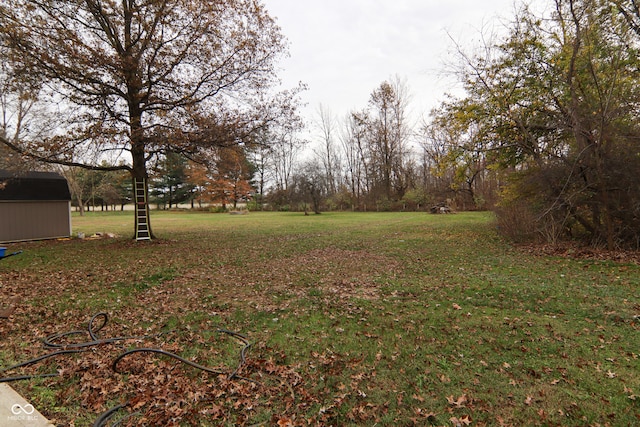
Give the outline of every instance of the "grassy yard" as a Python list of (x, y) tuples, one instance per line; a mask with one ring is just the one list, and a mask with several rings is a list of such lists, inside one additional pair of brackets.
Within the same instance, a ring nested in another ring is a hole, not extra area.
[[(129, 402), (112, 420), (134, 413), (123, 425), (370, 426), (434, 425), (439, 426), (627, 426), (640, 425), (640, 266), (595, 259), (570, 259), (537, 254), (510, 246), (497, 235), (489, 213), (469, 213), (434, 216), (422, 213), (326, 213), (316, 216), (287, 213), (257, 213), (234, 215), (181, 212), (153, 212), (154, 242), (131, 242), (133, 216), (129, 213), (95, 213), (73, 218), (74, 233), (111, 232), (123, 237), (11, 244), (8, 251), (23, 250), (21, 255), (0, 261), (0, 307), (13, 303), (17, 307), (10, 319), (0, 319), (0, 365), (5, 367), (52, 351), (43, 348), (42, 339), (54, 333), (86, 329), (89, 318), (101, 311), (111, 316), (104, 328), (92, 327), (99, 338), (137, 336), (131, 339), (101, 343), (5, 373), (1, 376), (56, 373), (60, 375), (13, 382), (12, 386), (57, 425), (89, 426), (107, 409)], [(111, 364), (124, 350), (142, 347), (163, 349), (221, 372), (207, 373), (158, 353), (134, 353), (121, 360), (115, 373)], [(242, 341), (218, 328), (244, 334), (252, 344), (241, 359)], [(92, 341), (86, 332), (58, 340)]]

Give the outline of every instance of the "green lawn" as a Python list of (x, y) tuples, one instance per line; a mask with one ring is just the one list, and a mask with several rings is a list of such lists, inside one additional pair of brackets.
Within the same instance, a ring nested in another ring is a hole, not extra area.
[[(45, 353), (40, 340), (50, 334), (84, 328), (93, 314), (108, 311), (111, 321), (99, 332), (100, 338), (151, 334), (169, 330), (165, 335), (97, 345), (86, 352), (56, 357), (3, 375), (59, 372), (59, 376), (11, 383), (46, 416), (61, 425), (90, 426), (103, 411), (128, 400), (130, 404), (115, 417), (138, 411), (124, 425), (327, 425), (622, 426), (640, 425), (640, 266), (609, 261), (543, 256), (513, 247), (498, 236), (489, 213), (463, 213), (437, 216), (421, 213), (328, 213), (306, 216), (295, 213), (252, 213), (245, 215), (153, 211), (152, 224), (158, 240), (133, 243), (133, 213), (95, 213), (73, 217), (74, 233), (110, 232), (122, 236), (110, 239), (76, 239), (8, 245), (10, 250), (24, 250), (21, 255), (0, 261), (0, 301), (14, 301), (17, 309), (10, 319), (0, 319), (0, 365), (7, 366)], [(202, 372), (163, 355), (135, 354), (120, 361), (121, 373), (112, 372), (111, 362), (126, 349), (139, 347), (162, 348), (224, 373), (219, 375)], [(243, 333), (253, 344), (240, 364), (240, 342), (217, 328)], [(239, 378), (227, 377), (240, 365)]]

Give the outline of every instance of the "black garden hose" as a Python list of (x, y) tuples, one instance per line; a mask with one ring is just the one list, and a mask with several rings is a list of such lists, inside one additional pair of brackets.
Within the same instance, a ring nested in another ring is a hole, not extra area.
[[(39, 362), (43, 360), (62, 355), (66, 354), (79, 353), (84, 350), (62, 350), (51, 353), (43, 355), (11, 366), (0, 370), (0, 374), (1, 373), (22, 367), (31, 365)], [(23, 380), (35, 378), (50, 377), (58, 376), (57, 372), (50, 374), (39, 374), (18, 376), (8, 377), (4, 377), (0, 378), (0, 382), (10, 382), (19, 380)]]
[[(93, 424), (92, 427), (104, 427), (109, 420), (119, 411), (129, 406), (130, 402), (128, 401), (123, 404), (117, 405), (109, 409), (99, 416)], [(124, 416), (117, 421), (113, 423), (111, 427), (116, 427), (128, 419), (141, 413), (135, 412)]]
[[(56, 349), (56, 351), (1, 369), (0, 373), (35, 364), (44, 360), (62, 355), (80, 353), (84, 352), (95, 346), (127, 340), (140, 340), (154, 338), (169, 333), (179, 331), (178, 329), (161, 332), (156, 334), (139, 336), (128, 336), (108, 338), (100, 338), (98, 334), (108, 323), (109, 317), (106, 312), (100, 312), (91, 317), (85, 330), (77, 330), (53, 334), (48, 336), (42, 340), (44, 347), (50, 349)], [(112, 364), (113, 371), (119, 374), (118, 363), (124, 358), (135, 353), (150, 353), (170, 357), (196, 369), (218, 375), (227, 374), (228, 379), (238, 379), (256, 383), (260, 382), (247, 378), (238, 376), (238, 372), (246, 362), (246, 352), (252, 346), (246, 336), (226, 329), (217, 329), (216, 332), (227, 334), (242, 343), (238, 365), (233, 371), (229, 373), (198, 364), (168, 351), (155, 348), (136, 348), (126, 351), (115, 358)], [(102, 427), (119, 411), (129, 406), (129, 402), (125, 402), (110, 409), (103, 413), (94, 423), (93, 427)], [(54, 377), (60, 375), (56, 373), (41, 374), (14, 376), (0, 378), (0, 382), (7, 382), (37, 378)], [(59, 341), (67, 337), (86, 334), (90, 337), (88, 341), (71, 343), (59, 343)], [(125, 416), (113, 425), (118, 425), (125, 420), (137, 414), (133, 413)]]

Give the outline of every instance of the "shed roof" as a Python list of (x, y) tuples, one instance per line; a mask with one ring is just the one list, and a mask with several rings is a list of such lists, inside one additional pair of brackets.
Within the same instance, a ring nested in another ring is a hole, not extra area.
[(71, 197), (67, 181), (64, 177), (57, 173), (51, 172), (35, 172), (17, 173), (10, 171), (0, 169), (0, 201), (47, 201), (45, 200), (66, 201), (71, 200)]

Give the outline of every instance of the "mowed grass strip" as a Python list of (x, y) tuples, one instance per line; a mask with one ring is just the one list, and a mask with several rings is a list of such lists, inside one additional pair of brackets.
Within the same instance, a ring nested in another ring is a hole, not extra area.
[[(327, 213), (309, 216), (293, 213), (258, 213), (231, 215), (190, 212), (152, 212), (152, 224), (158, 240), (138, 243), (131, 241), (133, 218), (130, 211), (73, 216), (74, 233), (116, 232), (118, 238), (40, 242), (10, 245), (10, 250), (24, 250), (22, 255), (0, 262), (0, 294), (3, 300), (19, 297), (14, 316), (0, 322), (0, 361), (4, 366), (44, 353), (38, 340), (51, 333), (80, 328), (96, 312), (107, 311), (113, 319), (100, 334), (113, 336), (175, 330), (152, 345), (169, 348), (200, 363), (232, 370), (238, 361), (237, 342), (217, 335), (216, 327), (243, 333), (252, 341), (243, 374), (254, 381), (213, 379), (160, 358), (142, 358), (145, 367), (125, 376), (91, 369), (108, 365), (117, 349), (88, 363), (82, 354), (56, 360), (38, 370), (60, 370), (60, 377), (13, 383), (43, 413), (60, 424), (91, 425), (99, 413), (124, 400), (134, 400), (143, 414), (129, 420), (130, 425), (160, 420), (167, 425), (460, 425), (623, 426), (640, 424), (640, 266), (606, 261), (536, 256), (513, 247), (498, 237), (490, 213), (465, 213), (435, 216), (422, 213)], [(179, 406), (166, 403), (181, 398)]]

